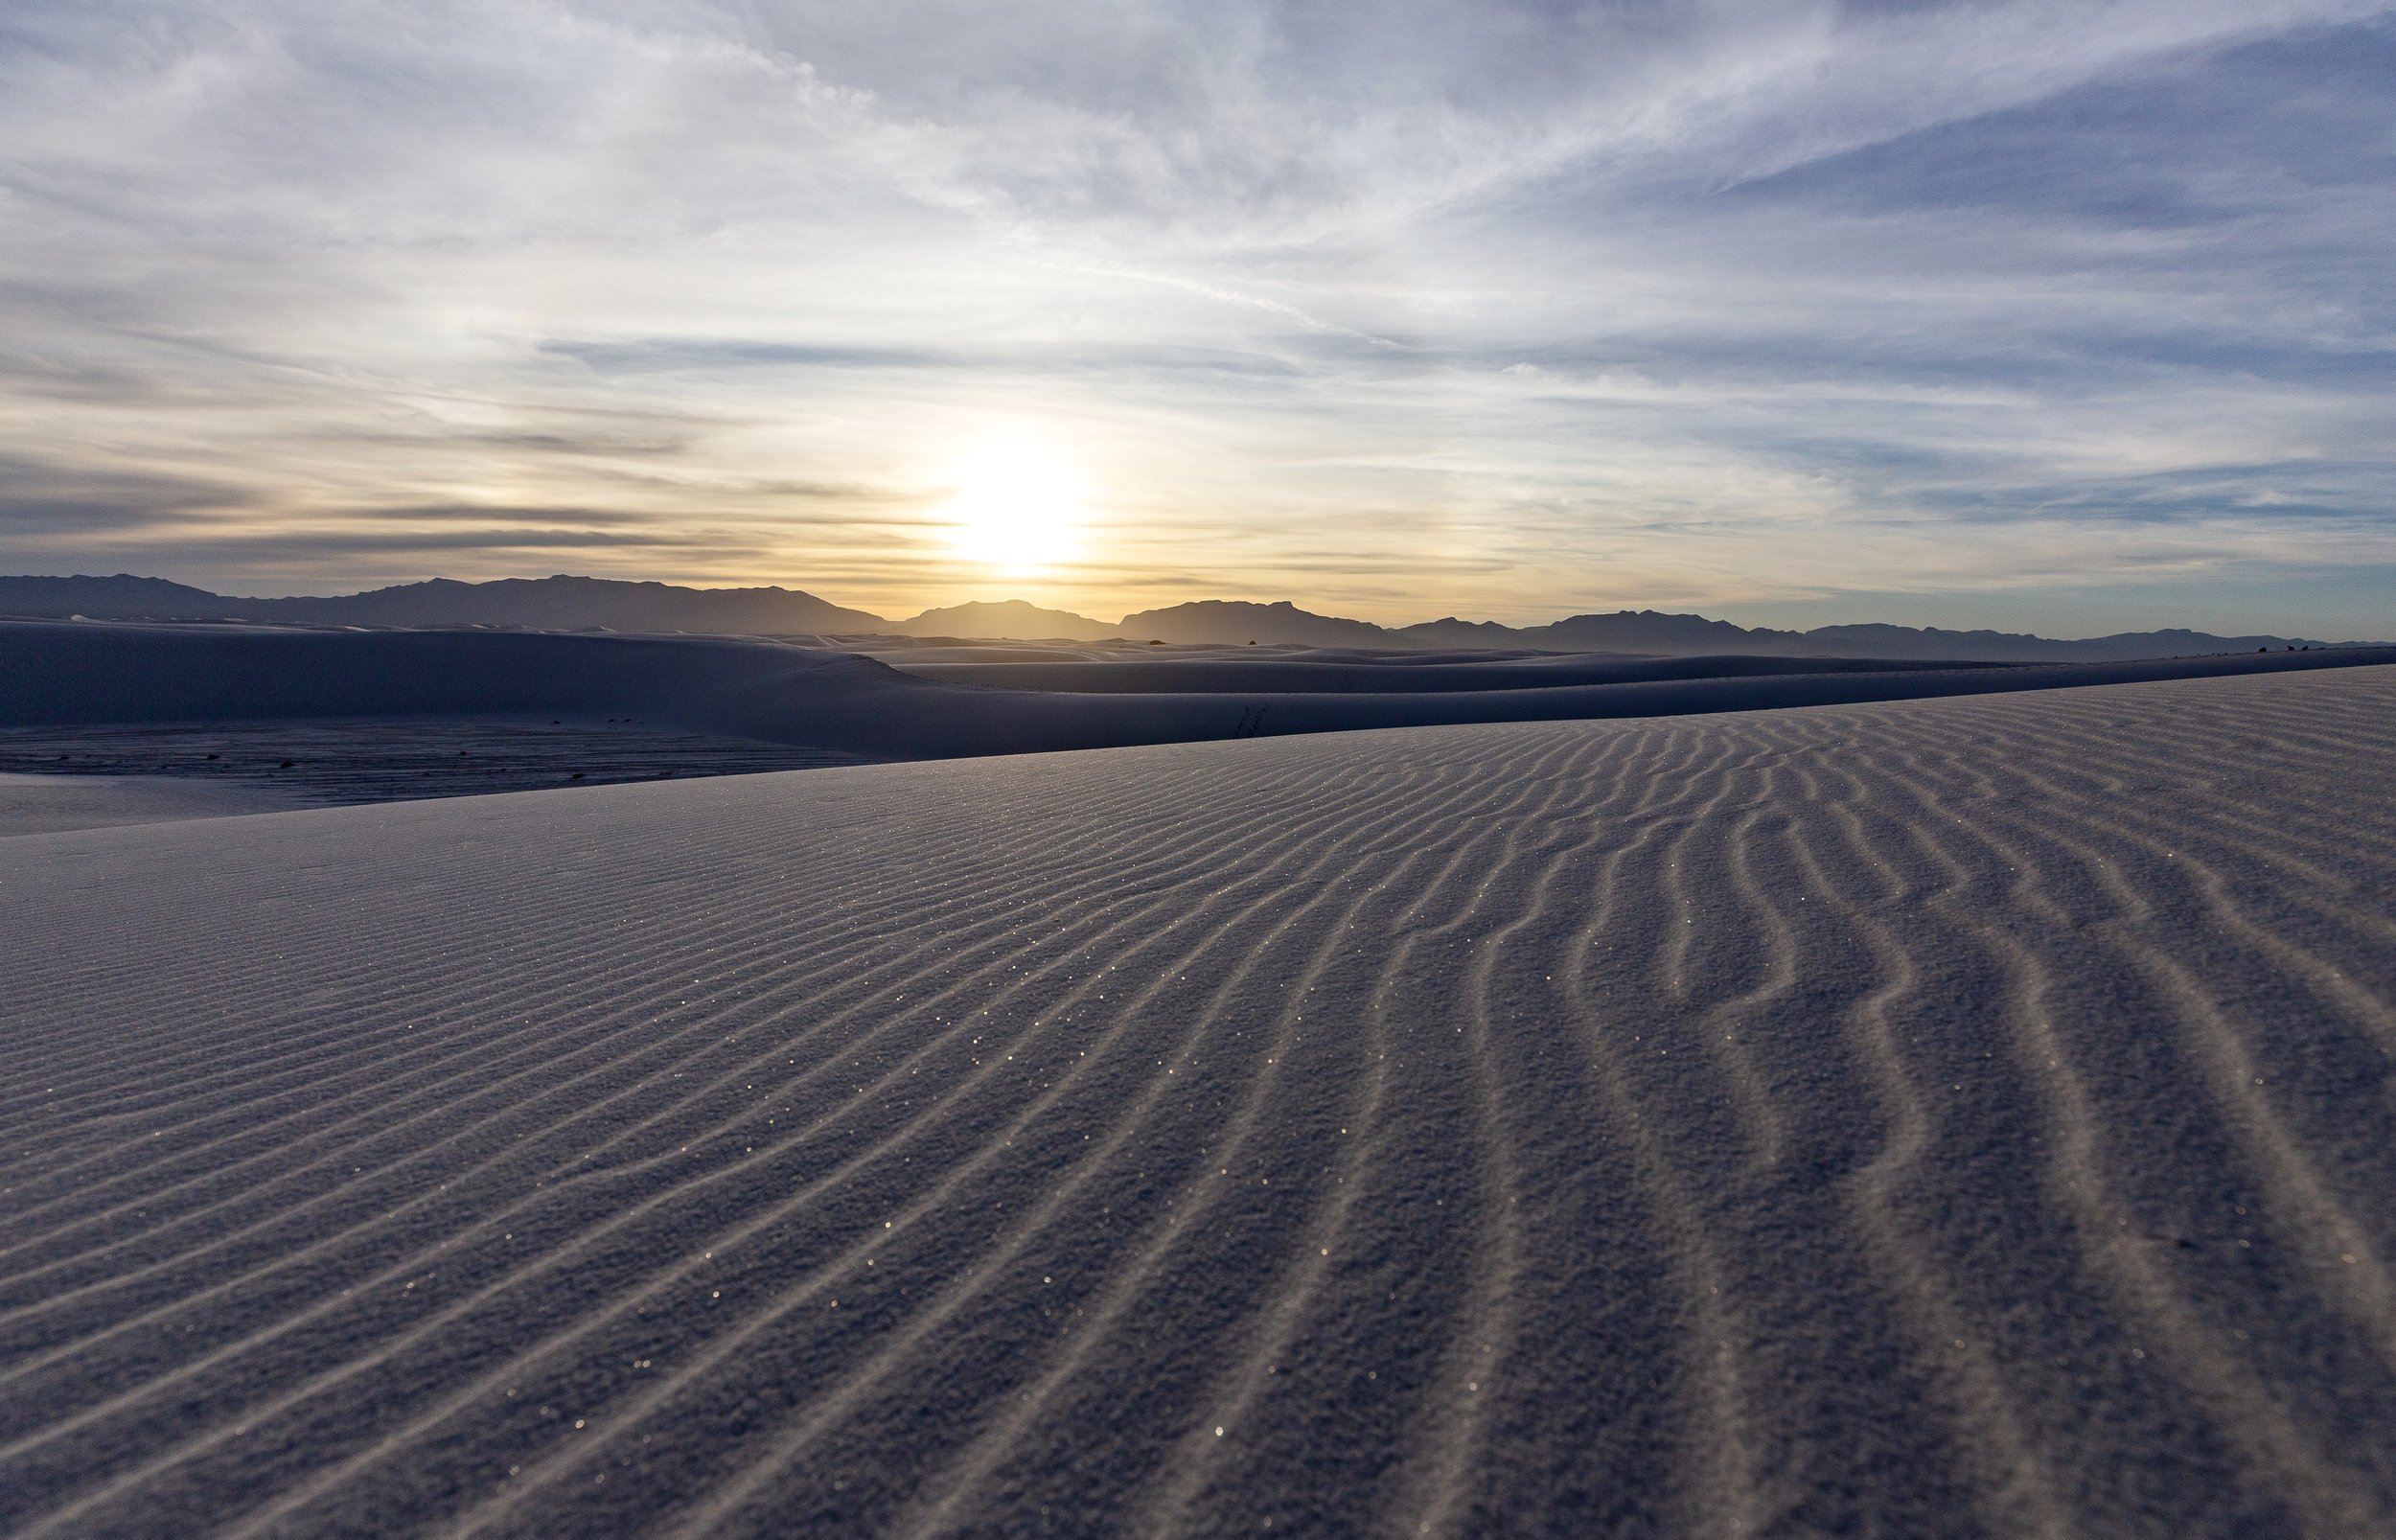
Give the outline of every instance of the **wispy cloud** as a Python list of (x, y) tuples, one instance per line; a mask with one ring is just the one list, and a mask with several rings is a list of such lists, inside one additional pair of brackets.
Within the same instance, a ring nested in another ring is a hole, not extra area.
[(1082, 554), (1031, 596), (1110, 612), (1189, 592), (1254, 592), (1404, 618), (1426, 607), (1523, 619), (1611, 603), (1768, 604), (1852, 589), (1986, 594), (1984, 617), (2062, 576), (2177, 585), (2197, 624), (2258, 618), (2201, 608), (2335, 553), (2360, 569), (2396, 564), (2396, 310), (2384, 268), (2396, 238), (2396, 24), (2373, 0), (1615, 4), (1403, 0), (1367, 13), (1298, 3), (624, 3), (20, 0), (0, 22), (0, 567), (65, 569), (99, 552), (224, 586), (513, 573), (555, 552), (597, 570), (703, 581), (785, 581), (893, 612), (992, 590), (938, 536), (958, 447), (1014, 431), (1067, 448), (1093, 494)]

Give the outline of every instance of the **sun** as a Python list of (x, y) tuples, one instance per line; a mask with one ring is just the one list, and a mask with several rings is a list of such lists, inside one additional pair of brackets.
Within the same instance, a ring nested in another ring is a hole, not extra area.
[(963, 555), (1002, 571), (1026, 572), (1055, 564), (1073, 554), (1083, 515), (1083, 485), (1068, 464), (1039, 445), (1017, 441), (984, 443), (967, 454), (957, 468), (957, 493), (940, 511), (952, 526), (950, 539)]

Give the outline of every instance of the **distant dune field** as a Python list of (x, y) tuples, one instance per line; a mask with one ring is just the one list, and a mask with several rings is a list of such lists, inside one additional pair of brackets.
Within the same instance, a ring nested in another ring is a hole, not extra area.
[(0, 1530), (20, 1535), (1071, 1533), (2373, 1536), (2396, 1524), (2396, 667), (2350, 668), (1719, 715), (1473, 724), (871, 766), (25, 835), (0, 841), (9, 975), (0, 1060)]
[(1478, 652), (1426, 655), (1288, 648), (1253, 662), (1244, 648), (1136, 649), (1134, 658), (1104, 661), (1090, 650), (937, 646), (888, 653), (904, 669), (824, 641), (455, 630), (395, 631), (0, 621), (0, 728), (390, 718), (526, 717), (582, 725), (631, 715), (646, 724), (880, 759), (1000, 754), (1436, 724), (1678, 715), (2396, 663), (2396, 647), (1997, 666), (1727, 656), (1666, 659)]

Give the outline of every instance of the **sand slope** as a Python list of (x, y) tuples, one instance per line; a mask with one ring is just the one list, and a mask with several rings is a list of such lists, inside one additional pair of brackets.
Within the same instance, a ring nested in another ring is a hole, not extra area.
[(0, 727), (0, 835), (183, 816), (536, 790), (697, 775), (750, 773), (861, 762), (860, 755), (644, 725), (636, 722), (483, 716), (453, 719), (415, 717), (254, 719), (226, 723)]
[(0, 837), (286, 810), (302, 804), (298, 799), (258, 787), (196, 784), (187, 779), (150, 775), (64, 775), (0, 772)]
[(0, 914), (13, 948), (0, 1077), (0, 1529), (18, 1534), (875, 1532), (2373, 1535), (2396, 1529), (2396, 669), (2357, 669), (1722, 717), (1463, 727), (838, 770), (22, 837), (0, 866)]

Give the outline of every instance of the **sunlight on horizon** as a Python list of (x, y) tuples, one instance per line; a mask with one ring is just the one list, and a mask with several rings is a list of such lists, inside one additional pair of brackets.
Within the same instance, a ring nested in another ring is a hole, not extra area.
[(1052, 450), (1033, 440), (1009, 438), (988, 440), (969, 451), (957, 465), (957, 494), (941, 507), (940, 514), (953, 523), (949, 538), (960, 554), (1006, 575), (1038, 573), (1071, 557), (1078, 547), (1080, 529), (1087, 517), (1084, 483), (1071, 467)]

